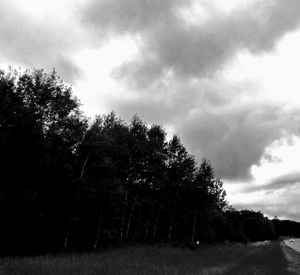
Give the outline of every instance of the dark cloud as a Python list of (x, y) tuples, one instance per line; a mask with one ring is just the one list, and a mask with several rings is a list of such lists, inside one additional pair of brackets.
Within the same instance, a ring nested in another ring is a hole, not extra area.
[(190, 150), (198, 159), (205, 155), (213, 162), (217, 175), (229, 179), (250, 179), (250, 166), (258, 163), (270, 143), (286, 135), (297, 134), (300, 121), (300, 111), (286, 111), (278, 104), (262, 102), (254, 92), (255, 88), (247, 83), (238, 83), (239, 87), (235, 84), (227, 83), (219, 74), (229, 60), (233, 59), (239, 51), (248, 51), (254, 54), (262, 54), (274, 49), (279, 39), (299, 26), (300, 2), (296, 0), (254, 1), (246, 8), (227, 13), (223, 12), (205, 1), (197, 1), (208, 10), (209, 16), (201, 24), (186, 24), (178, 12), (192, 3), (191, 1), (104, 0), (102, 1), (91, 1), (83, 13), (82, 22), (101, 40), (108, 35), (132, 35), (138, 38), (140, 52), (135, 59), (129, 61), (117, 69), (114, 74), (126, 81), (131, 87), (135, 87), (134, 97), (129, 100), (115, 99), (107, 103), (127, 118), (136, 113), (150, 122), (162, 123), (180, 134)]
[(266, 147), (273, 141), (281, 138), (285, 135), (297, 134), (300, 121), (300, 112), (298, 111), (287, 113), (282, 110), (282, 106), (270, 105), (258, 102), (251, 102), (253, 103), (239, 106), (201, 111), (201, 106), (199, 112), (192, 117), (189, 122), (181, 125), (180, 130), (183, 134), (184, 139), (191, 149), (197, 155), (205, 155), (211, 160), (215, 167), (218, 176), (228, 179), (241, 179), (251, 179), (250, 168), (253, 164), (259, 164), (260, 159), (263, 157)]
[(134, 0), (124, 1), (114, 0), (94, 1), (92, 0), (86, 7), (82, 17), (82, 21), (92, 27), (96, 33), (106, 34), (107, 31), (111, 32), (126, 33), (133, 33), (148, 32), (156, 28), (160, 28), (161, 25), (174, 20), (175, 11), (175, 7), (184, 4), (183, 0), (176, 1), (170, 0), (161, 1), (157, 0)]
[(135, 96), (128, 99), (122, 99), (122, 101), (115, 99), (109, 103), (112, 106), (117, 106), (119, 111), (124, 117), (129, 118), (134, 112), (142, 115), (147, 121), (155, 123), (156, 122), (164, 124), (176, 125), (180, 125), (184, 119), (188, 119), (192, 113), (200, 107), (204, 109), (213, 107), (222, 106), (231, 102), (231, 97), (234, 92), (240, 91), (242, 94), (241, 88), (236, 86), (235, 87), (231, 86), (232, 91), (228, 91), (227, 93), (221, 93), (222, 89), (229, 86), (223, 81), (216, 79), (213, 84), (207, 79), (203, 79), (187, 83), (187, 82), (180, 83), (171, 78), (164, 84), (154, 85), (152, 88), (147, 90), (147, 92), (143, 92), (140, 90), (133, 92)]
[[(116, 111), (126, 118), (130, 118), (135, 112), (151, 123), (160, 123), (174, 130), (181, 136), (183, 141), (198, 160), (205, 156), (211, 160), (216, 170), (217, 176), (233, 180), (246, 180), (251, 178), (250, 169), (253, 164), (259, 165), (261, 158), (265, 156), (265, 148), (276, 140), (293, 135), (299, 135), (300, 111), (296, 109), (287, 111), (282, 104), (265, 103), (256, 98), (254, 92), (250, 95), (243, 89), (243, 85), (231, 85), (215, 80), (211, 82), (202, 80), (192, 84), (181, 86), (180, 84), (155, 88), (147, 93), (138, 93), (134, 100), (115, 100), (109, 104), (116, 107)], [(221, 89), (226, 90), (224, 94)], [(247, 83), (243, 84), (248, 87)]]
[(265, 153), (263, 157), (267, 162), (272, 163), (281, 163), (282, 161), (281, 159), (277, 157), (270, 153)]
[(131, 88), (133, 96), (107, 99), (107, 109), (112, 108), (127, 119), (136, 113), (151, 123), (161, 123), (179, 134), (189, 149), (199, 159), (203, 156), (210, 158), (214, 165), (218, 176), (230, 179), (246, 179), (250, 177), (249, 168), (260, 160), (267, 146), (273, 141), (285, 135), (299, 134), (297, 126), (300, 121), (300, 111), (292, 110), (287, 111), (277, 104), (261, 102), (257, 97), (255, 85), (249, 82), (237, 83), (229, 83), (218, 73), (241, 51), (248, 51), (254, 54), (261, 54), (273, 50), (278, 40), (298, 27), (300, 20), (300, 1), (295, 0), (254, 1), (246, 8), (227, 13), (220, 11), (207, 1), (198, 1), (208, 12), (207, 19), (198, 24), (186, 24), (179, 11), (192, 3), (191, 1), (157, 0), (92, 0), (77, 7), (70, 18), (73, 23), (62, 24), (50, 18), (34, 18), (23, 12), (7, 0), (0, 2), (0, 56), (2, 60), (12, 64), (49, 69), (55, 68), (65, 80), (75, 82), (80, 75), (80, 70), (72, 60), (72, 54), (82, 48), (97, 47), (112, 35), (129, 35), (136, 39), (140, 51), (135, 58), (130, 60), (114, 71), (114, 75), (127, 81)]
[(70, 59), (66, 59), (65, 57), (58, 57), (56, 62), (52, 65), (54, 65), (54, 68), (58, 68), (55, 70), (59, 73), (58, 74), (63, 76), (65, 80), (71, 82), (69, 83), (73, 83), (81, 77), (82, 73), (79, 67), (73, 63), (72, 62)]
[(300, 183), (300, 172), (293, 172), (295, 173), (290, 173), (276, 178), (272, 180), (272, 182), (268, 185), (272, 186), (276, 186), (275, 187), (279, 188), (283, 187), (287, 185), (293, 185), (299, 183)]
[[(134, 79), (140, 86), (149, 85), (149, 81), (154, 81), (171, 71), (178, 77), (201, 77), (214, 74), (223, 67), (225, 63), (241, 50), (247, 50), (254, 53), (263, 53), (273, 49), (277, 42), (282, 36), (298, 27), (300, 20), (300, 2), (296, 0), (278, 0), (265, 3), (255, 1), (253, 5), (244, 10), (237, 10), (231, 13), (223, 13), (210, 6), (211, 17), (204, 23), (197, 25), (186, 25), (176, 11), (191, 4), (191, 1), (165, 1), (131, 0), (126, 1), (112, 0), (105, 0), (101, 1), (93, 1), (88, 5), (83, 17), (83, 22), (98, 33), (129, 34), (139, 35), (142, 41), (141, 46), (141, 55), (135, 59), (123, 65), (119, 73), (120, 77)], [(204, 5), (208, 5), (203, 1), (198, 1)], [(104, 38), (100, 34), (100, 39)]]
[(293, 172), (291, 173), (285, 174), (271, 180), (268, 184), (255, 186), (251, 186), (245, 189), (245, 192), (253, 192), (264, 191), (268, 193), (269, 192), (273, 192), (280, 189), (284, 189), (292, 187), (299, 184), (300, 182), (300, 172)]
[(80, 71), (73, 62), (69, 54), (80, 46), (78, 39), (74, 30), (66, 29), (71, 26), (62, 26), (49, 17), (40, 19), (29, 15), (17, 7), (10, 1), (5, 0), (0, 2), (0, 54), (1, 60), (13, 65), (36, 68), (44, 68), (48, 70), (55, 68), (66, 81), (73, 82), (78, 78)]

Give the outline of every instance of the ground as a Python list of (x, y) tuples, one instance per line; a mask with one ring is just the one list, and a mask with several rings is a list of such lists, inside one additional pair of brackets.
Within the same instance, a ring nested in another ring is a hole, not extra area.
[(163, 275), (190, 275), (203, 274), (207, 275), (220, 274), (240, 275), (247, 274), (273, 274), (271, 275), (297, 274), (297, 266), (294, 259), (298, 259), (299, 255), (294, 253), (290, 248), (284, 246), (279, 240), (275, 242), (266, 242), (255, 244), (246, 245), (238, 244), (231, 244), (211, 246), (201, 246), (197, 249), (193, 250), (161, 245), (151, 246), (138, 246), (126, 247), (109, 251), (102, 253), (90, 253), (32, 257), (14, 258), (5, 258), (1, 259), (0, 268), (0, 274), (10, 275), (21, 274), (32, 275), (36, 274), (43, 275), (49, 274), (62, 275), (76, 274), (93, 275), (99, 274), (104, 275), (152, 275), (156, 274)]

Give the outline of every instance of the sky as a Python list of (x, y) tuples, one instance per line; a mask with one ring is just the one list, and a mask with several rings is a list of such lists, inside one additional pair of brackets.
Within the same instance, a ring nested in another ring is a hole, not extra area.
[(90, 117), (113, 111), (128, 122), (135, 113), (148, 123), (162, 125), (169, 135), (178, 134), (190, 153), (199, 161), (204, 157), (208, 158), (215, 169), (215, 174), (223, 180), (229, 203), (237, 209), (260, 210), (270, 217), (286, 218), (300, 221), (300, 94), (299, 74), (300, 70), (300, 0), (294, 0), (163, 0), (0, 0), (0, 68), (7, 69), (9, 65), (18, 68), (43, 68), (48, 71), (55, 69), (64, 81), (72, 85), (74, 94), (81, 100), (83, 112)]

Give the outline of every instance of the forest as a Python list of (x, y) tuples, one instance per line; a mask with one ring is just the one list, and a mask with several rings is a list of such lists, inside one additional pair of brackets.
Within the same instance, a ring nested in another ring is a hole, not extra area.
[(199, 164), (182, 143), (178, 135), (168, 138), (163, 126), (148, 124), (136, 115), (127, 123), (114, 113), (98, 115), (92, 120), (88, 119), (80, 109), (80, 101), (72, 94), (72, 88), (64, 83), (54, 70), (49, 74), (41, 69), (21, 71), (10, 69), (0, 73), (0, 255), (19, 255), (54, 252), (100, 250), (110, 246), (139, 243), (169, 243), (174, 245), (195, 247), (199, 243), (239, 242), (243, 243), (275, 239), (283, 235), (300, 236), (300, 223), (267, 218), (263, 213), (250, 210), (235, 210), (226, 200), (226, 193), (221, 179), (216, 176), (209, 160), (204, 156)]

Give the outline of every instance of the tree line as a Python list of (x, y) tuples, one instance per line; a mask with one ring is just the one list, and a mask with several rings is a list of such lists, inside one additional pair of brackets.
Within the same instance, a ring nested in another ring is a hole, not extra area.
[[(208, 159), (203, 158), (199, 165), (187, 151), (177, 134), (167, 140), (166, 131), (159, 125), (149, 125), (136, 115), (127, 123), (113, 113), (95, 116), (94, 121), (89, 121), (80, 110), (79, 100), (72, 94), (72, 88), (66, 85), (55, 72), (47, 73), (40, 69), (21, 72), (11, 69), (7, 72), (0, 71), (0, 234), (0, 254), (22, 254), (72, 250), (97, 250), (112, 244), (129, 243), (149, 243), (164, 242), (194, 245), (197, 241), (213, 243), (227, 240), (242, 242), (273, 239), (283, 232), (287, 234), (293, 234), (291, 225), (276, 219), (272, 220), (265, 217), (262, 213), (247, 210), (237, 211), (228, 204), (222, 181), (215, 176), (213, 168)], [(300, 227), (294, 221), (293, 228)]]

